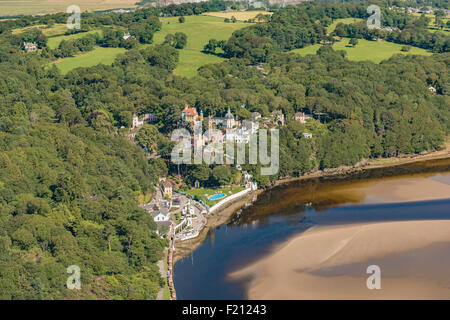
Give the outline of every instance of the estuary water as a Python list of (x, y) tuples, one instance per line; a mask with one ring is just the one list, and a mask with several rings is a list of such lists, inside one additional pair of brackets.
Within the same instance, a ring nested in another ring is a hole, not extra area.
[[(450, 220), (450, 159), (442, 159), (387, 168), (369, 170), (350, 176), (299, 181), (272, 189), (262, 194), (252, 206), (233, 216), (228, 223), (211, 230), (203, 244), (193, 251), (191, 255), (177, 262), (174, 267), (174, 281), (178, 299), (201, 299), (302, 298), (301, 294), (294, 291), (288, 296), (264, 295), (264, 287), (270, 288), (273, 284), (269, 282), (255, 287), (253, 270), (236, 277), (230, 275), (278, 252), (289, 240), (300, 236), (318, 228), (329, 228), (351, 225), (370, 225), (383, 222), (431, 221)], [(350, 275), (358, 269), (353, 261), (337, 266), (314, 270), (311, 274), (323, 276), (340, 272), (344, 275)], [(421, 248), (417, 254), (429, 260), (433, 252), (442, 256), (442, 250), (450, 250), (450, 245), (442, 244), (439, 251)], [(274, 256), (269, 263), (283, 267), (289, 263)], [(403, 264), (394, 260), (397, 269), (391, 273), (400, 273)], [(323, 251), (329, 244), (323, 241)], [(380, 261), (390, 262), (388, 257)], [(301, 244), (298, 250), (303, 250)], [(269, 273), (263, 279), (267, 280)], [(407, 256), (406, 250), (402, 255)]]

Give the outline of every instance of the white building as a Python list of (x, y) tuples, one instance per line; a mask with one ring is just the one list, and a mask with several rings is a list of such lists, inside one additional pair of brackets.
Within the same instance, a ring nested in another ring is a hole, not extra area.
[(35, 43), (28, 42), (24, 42), (23, 44), (24, 48), (27, 52), (32, 52), (37, 51), (37, 47)]
[(123, 39), (126, 40), (130, 38), (131, 36), (129, 32), (128, 32), (123, 35)]
[(228, 107), (228, 111), (226, 115), (225, 116), (225, 120), (224, 127), (227, 129), (232, 129), (235, 125), (235, 120), (233, 115), (230, 110), (230, 107)]
[(170, 220), (170, 216), (168, 212), (158, 212), (154, 214), (152, 214), (152, 216), (155, 222), (159, 222), (168, 221)]
[(303, 137), (306, 138), (312, 138), (312, 133), (303, 133)]
[(137, 128), (139, 128), (143, 126), (144, 122), (144, 120), (139, 119), (139, 117), (135, 114), (133, 114), (132, 123), (132, 129)]

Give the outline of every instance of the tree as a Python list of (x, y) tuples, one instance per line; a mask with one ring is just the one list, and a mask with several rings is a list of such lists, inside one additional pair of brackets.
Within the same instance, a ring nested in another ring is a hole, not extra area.
[(409, 52), (411, 50), (411, 46), (407, 45), (403, 46), (402, 45), (401, 51), (405, 52)]
[(187, 42), (187, 36), (185, 33), (181, 32), (176, 32), (175, 35), (175, 48), (178, 49), (182, 49), (186, 46)]
[(353, 46), (353, 47), (357, 45), (358, 43), (358, 39), (356, 38), (351, 38), (349, 42), (349, 44)]
[(216, 52), (216, 48), (218, 45), (217, 40), (215, 39), (210, 39), (206, 45), (204, 46), (203, 51), (206, 52), (210, 53), (214, 53)]
[(178, 18), (179, 23), (184, 23), (185, 22), (185, 18), (186, 17), (182, 16)]
[(209, 179), (210, 178), (211, 170), (208, 165), (204, 164), (200, 165), (195, 165), (190, 172), (189, 181), (191, 185), (194, 185), (196, 181), (198, 181), (202, 184), (204, 185)]
[(229, 167), (224, 165), (219, 165), (221, 166), (216, 166), (212, 171), (212, 183), (218, 186), (228, 185), (230, 182), (231, 175), (231, 171)]
[(176, 32), (175, 35), (174, 35), (170, 33), (165, 36), (165, 39), (163, 43), (164, 45), (168, 45), (177, 49), (183, 49), (187, 43), (187, 37), (185, 33), (180, 32)]
[(157, 45), (146, 48), (143, 52), (143, 55), (150, 64), (150, 65), (159, 67), (165, 69), (170, 72), (175, 69), (176, 65), (178, 61), (178, 51), (170, 46), (166, 45)]
[(143, 147), (147, 147), (149, 151), (153, 153), (157, 150), (157, 144), (160, 139), (161, 134), (159, 133), (157, 128), (153, 125), (145, 124), (136, 134), (135, 138), (138, 143)]

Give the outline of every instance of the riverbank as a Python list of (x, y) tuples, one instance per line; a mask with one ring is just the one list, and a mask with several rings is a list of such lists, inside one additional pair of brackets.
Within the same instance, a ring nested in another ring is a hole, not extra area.
[[(343, 166), (334, 169), (318, 170), (300, 177), (291, 177), (278, 180), (271, 186), (265, 189), (260, 189), (251, 193), (247, 196), (216, 212), (214, 215), (208, 216), (206, 225), (201, 232), (196, 238), (186, 241), (176, 243), (176, 249), (174, 253), (174, 264), (179, 260), (189, 255), (194, 250), (204, 242), (209, 232), (213, 229), (229, 221), (230, 217), (247, 203), (251, 202), (251, 198), (279, 186), (284, 185), (298, 181), (305, 181), (320, 178), (346, 176), (367, 170), (394, 167), (412, 163), (426, 161), (450, 158), (450, 141), (448, 138), (444, 149), (424, 154), (405, 157), (388, 158), (364, 160), (353, 166)], [(426, 199), (431, 196), (429, 194), (420, 197), (420, 200)], [(437, 199), (442, 197), (435, 185), (432, 189), (439, 192)], [(431, 192), (428, 189), (427, 193)]]
[[(268, 256), (251, 265), (230, 274), (233, 279), (252, 278), (247, 289), (248, 299), (448, 299), (450, 295), (450, 270), (446, 267), (450, 261), (448, 253), (450, 246), (450, 220), (436, 220), (434, 221), (412, 221), (388, 222), (326, 227), (319, 227), (296, 236), (277, 248)], [(366, 268), (371, 265), (378, 265), (381, 271), (381, 290), (369, 290), (365, 284), (369, 275)]]
[(447, 138), (444, 148), (441, 150), (431, 152), (424, 154), (404, 156), (405, 157), (397, 157), (373, 159), (365, 159), (352, 166), (341, 166), (336, 168), (321, 170), (316, 170), (299, 177), (288, 177), (277, 180), (271, 187), (275, 187), (297, 181), (307, 180), (317, 178), (343, 176), (367, 170), (385, 168), (387, 168), (424, 161), (434, 160), (450, 158), (450, 138)]
[(227, 222), (234, 213), (241, 208), (247, 203), (252, 202), (253, 197), (257, 196), (264, 191), (260, 189), (250, 193), (220, 210), (215, 213), (208, 216), (206, 225), (201, 232), (196, 238), (181, 242), (177, 242), (175, 245), (176, 248), (174, 252), (174, 264), (179, 260), (187, 256), (194, 250), (204, 242), (209, 232), (219, 226)]

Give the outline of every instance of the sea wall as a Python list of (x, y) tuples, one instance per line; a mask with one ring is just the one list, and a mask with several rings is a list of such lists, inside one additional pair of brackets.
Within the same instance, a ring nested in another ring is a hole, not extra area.
[(252, 191), (252, 188), (247, 188), (237, 193), (227, 197), (214, 205), (210, 208), (209, 207), (209, 212), (210, 214), (215, 212), (216, 211), (220, 208), (227, 204), (232, 202), (238, 199)]

